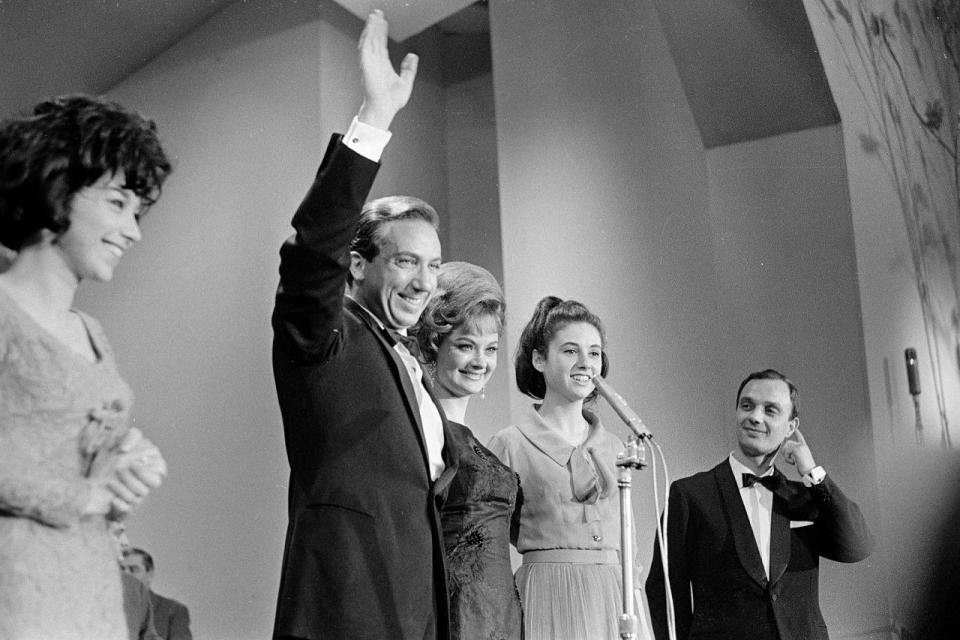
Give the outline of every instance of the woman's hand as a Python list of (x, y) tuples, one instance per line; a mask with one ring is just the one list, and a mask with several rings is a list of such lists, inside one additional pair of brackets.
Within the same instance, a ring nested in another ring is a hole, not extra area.
[(115, 517), (122, 517), (142, 502), (152, 489), (158, 488), (167, 474), (167, 466), (158, 448), (136, 428), (129, 430), (117, 447), (110, 451), (100, 453), (94, 461), (89, 478), (93, 485), (86, 512), (92, 514), (111, 514)]

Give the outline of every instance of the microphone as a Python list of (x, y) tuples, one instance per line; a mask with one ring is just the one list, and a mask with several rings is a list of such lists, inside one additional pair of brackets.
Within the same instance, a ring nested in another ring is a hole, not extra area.
[(653, 436), (636, 413), (632, 410), (623, 398), (598, 374), (592, 380), (598, 392), (608, 403), (611, 407), (635, 435), (638, 439), (652, 438)]
[(914, 348), (907, 348), (905, 351), (905, 356), (909, 393), (915, 397), (920, 394), (920, 388), (917, 357), (916, 352)]
[(916, 350), (908, 347), (905, 351), (905, 357), (907, 372), (908, 388), (913, 400), (915, 411), (915, 432), (917, 444), (922, 446), (923, 442), (923, 431), (922, 418), (919, 400), (920, 389)]

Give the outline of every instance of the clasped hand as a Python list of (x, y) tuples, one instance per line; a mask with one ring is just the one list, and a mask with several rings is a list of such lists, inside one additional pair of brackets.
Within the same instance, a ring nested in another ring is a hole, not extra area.
[(99, 453), (93, 461), (89, 476), (92, 486), (86, 514), (109, 514), (110, 519), (120, 519), (142, 502), (152, 489), (158, 488), (167, 474), (167, 466), (158, 448), (136, 428), (131, 428), (116, 447)]

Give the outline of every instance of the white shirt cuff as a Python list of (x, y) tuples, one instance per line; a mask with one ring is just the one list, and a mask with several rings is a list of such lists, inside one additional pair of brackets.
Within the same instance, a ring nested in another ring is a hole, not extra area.
[(822, 466), (816, 466), (801, 478), (803, 483), (806, 487), (810, 487), (821, 484), (826, 475), (826, 472)]
[(383, 151), (391, 138), (392, 133), (361, 122), (354, 116), (350, 126), (342, 139), (345, 146), (372, 161), (379, 162)]

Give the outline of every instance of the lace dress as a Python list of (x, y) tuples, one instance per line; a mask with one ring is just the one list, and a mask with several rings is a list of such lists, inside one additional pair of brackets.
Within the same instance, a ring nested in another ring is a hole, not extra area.
[(462, 640), (519, 640), (522, 636), (522, 620), (520, 602), (511, 571), (509, 552), (511, 519), (515, 509), (518, 492), (518, 481), (516, 475), (480, 443), (465, 426), (450, 422), (449, 445), (458, 458), (456, 471), (449, 485), (440, 496), (443, 502), (440, 512), (443, 525), (447, 566), (452, 638)]
[(0, 638), (7, 640), (126, 640), (127, 631), (123, 612), (121, 578), (105, 517), (81, 516), (91, 492), (85, 476), (96, 453), (114, 446), (126, 429), (127, 414), (132, 398), (129, 388), (118, 375), (111, 352), (99, 326), (92, 318), (81, 315), (98, 358), (95, 362), (87, 361), (49, 334), (0, 290)]

